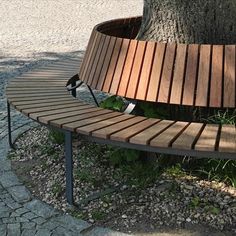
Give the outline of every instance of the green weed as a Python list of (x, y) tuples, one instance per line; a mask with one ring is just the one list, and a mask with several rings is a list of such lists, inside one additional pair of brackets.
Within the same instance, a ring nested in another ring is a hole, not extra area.
[(49, 131), (49, 141), (50, 139), (53, 143), (61, 145), (62, 143), (63, 145), (65, 141), (65, 137), (64, 133), (57, 130), (51, 128)]

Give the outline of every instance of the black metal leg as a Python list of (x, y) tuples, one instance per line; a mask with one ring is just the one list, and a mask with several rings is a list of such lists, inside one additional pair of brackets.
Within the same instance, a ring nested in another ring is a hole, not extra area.
[[(76, 88), (72, 89), (71, 93), (72, 91), (72, 96), (75, 97), (76, 97)], [(76, 86), (76, 82), (72, 82), (71, 86), (74, 87)]]
[(65, 131), (65, 150), (66, 168), (66, 194), (67, 202), (71, 205), (73, 205), (74, 201), (73, 196), (73, 164), (72, 147), (72, 133), (69, 131)]
[(11, 115), (10, 108), (10, 104), (7, 100), (7, 111), (8, 125), (8, 137), (9, 145), (13, 150), (14, 148), (14, 146), (12, 141), (12, 137), (11, 122)]
[(99, 104), (91, 88), (89, 88), (91, 87), (87, 85), (88, 88), (97, 106), (99, 107)]

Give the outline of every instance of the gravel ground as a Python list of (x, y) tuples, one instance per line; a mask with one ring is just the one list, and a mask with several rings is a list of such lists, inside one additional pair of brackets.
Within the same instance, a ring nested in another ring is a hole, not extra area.
[(73, 211), (66, 205), (65, 194), (65, 175), (63, 151), (63, 145), (59, 145), (52, 141), (54, 139), (48, 137), (48, 131), (46, 128), (34, 129), (25, 134), (16, 142), (17, 150), (10, 154), (16, 170), (23, 178), (33, 193), (44, 201), (63, 211), (72, 213), (73, 215), (88, 221), (94, 225), (109, 227), (113, 229), (128, 233), (143, 232), (147, 233), (159, 231), (165, 228), (174, 229), (192, 228), (197, 227), (199, 232), (205, 227), (210, 227), (210, 232), (217, 230), (223, 231), (222, 235), (236, 235), (236, 189), (225, 185), (224, 183), (205, 181), (192, 176), (182, 175), (173, 176), (173, 174), (165, 173), (160, 176), (156, 176), (155, 180), (147, 184), (140, 184), (143, 179), (130, 173), (133, 167), (126, 169), (120, 167), (116, 168), (109, 164), (107, 157), (109, 150), (106, 146), (102, 146), (86, 143), (86, 141), (74, 142), (75, 151), (74, 155), (75, 197), (76, 202), (80, 201), (87, 198), (92, 194), (105, 193), (108, 189), (111, 193), (83, 205), (82, 209)]

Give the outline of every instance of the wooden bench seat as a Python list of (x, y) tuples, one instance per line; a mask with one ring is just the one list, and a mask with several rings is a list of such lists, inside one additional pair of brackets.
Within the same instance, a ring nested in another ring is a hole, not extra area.
[[(189, 122), (174, 120), (163, 120), (131, 115), (100, 108), (75, 98), (76, 82), (82, 81), (91, 88), (132, 99), (159, 103), (174, 104), (194, 107), (217, 108), (235, 108), (236, 95), (235, 90), (236, 84), (235, 79), (236, 69), (235, 62), (236, 54), (235, 45), (193, 45), (171, 44), (139, 41), (134, 39), (138, 31), (141, 21), (140, 17), (106, 22), (95, 27), (90, 38), (83, 62), (74, 59), (57, 62), (24, 74), (12, 80), (7, 87), (6, 92), (8, 107), (9, 141), (11, 138), (10, 105), (30, 118), (45, 125), (61, 129), (66, 133), (65, 147), (66, 159), (67, 200), (71, 204), (73, 203), (72, 146), (72, 133), (77, 133), (91, 140), (125, 147), (154, 152), (204, 157), (236, 159), (236, 130), (234, 125), (224, 125)], [(72, 94), (67, 89), (69, 84)]]
[[(74, 98), (66, 89), (66, 84), (68, 79), (61, 78), (58, 74), (63, 74), (65, 70), (68, 77), (72, 77), (76, 72), (79, 61), (66, 61), (66, 65), (61, 68), (62, 62), (53, 64), (50, 72), (43, 81), (41, 75), (45, 75), (51, 66), (27, 74), (11, 81), (7, 88), (6, 93), (9, 103), (17, 110), (31, 118), (43, 124), (74, 132), (99, 139), (103, 139), (113, 141), (118, 143), (122, 142), (127, 144), (127, 147), (132, 144), (136, 145), (135, 148), (146, 150), (154, 150), (158, 152), (194, 155), (200, 156), (215, 157), (219, 156), (218, 153), (226, 158), (234, 158), (232, 154), (236, 151), (235, 143), (236, 131), (234, 126), (230, 125), (213, 125), (200, 123), (153, 119), (144, 117), (125, 114), (97, 107)], [(52, 72), (54, 69), (58, 79), (54, 80), (55, 76)]]

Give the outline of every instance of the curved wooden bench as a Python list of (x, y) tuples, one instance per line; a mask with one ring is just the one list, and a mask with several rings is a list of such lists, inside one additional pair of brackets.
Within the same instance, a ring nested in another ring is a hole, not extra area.
[[(80, 71), (77, 66), (81, 63), (77, 60), (65, 60), (27, 73), (11, 81), (7, 87), (6, 94), (8, 103), (9, 123), (9, 135), (11, 134), (10, 125), (10, 113), (9, 104), (35, 121), (61, 129), (66, 133), (66, 165), (67, 199), (69, 203), (73, 204), (72, 148), (72, 133), (78, 133), (98, 142), (102, 142), (132, 148), (154, 152), (205, 157), (222, 158), (228, 158), (235, 159), (236, 144), (235, 140), (236, 136), (235, 126), (229, 125), (217, 125), (189, 122), (153, 119), (116, 112), (91, 105), (73, 98), (67, 90), (68, 78), (73, 78), (69, 83), (74, 83), (79, 78), (85, 83), (95, 89), (134, 99), (159, 102), (199, 106), (226, 107), (235, 107), (235, 46), (183, 45), (153, 43), (138, 41), (134, 39), (140, 24), (140, 18), (133, 18), (107, 22), (94, 27)], [(79, 71), (79, 77), (73, 76)], [(230, 95), (225, 91), (231, 91)]]
[(98, 25), (93, 30), (79, 74), (80, 79), (93, 88), (124, 97), (133, 99), (164, 103), (193, 106), (227, 108), (235, 108), (235, 69), (235, 45), (209, 45), (162, 43), (141, 41), (134, 39), (139, 29), (141, 22), (141, 17), (109, 21)]

